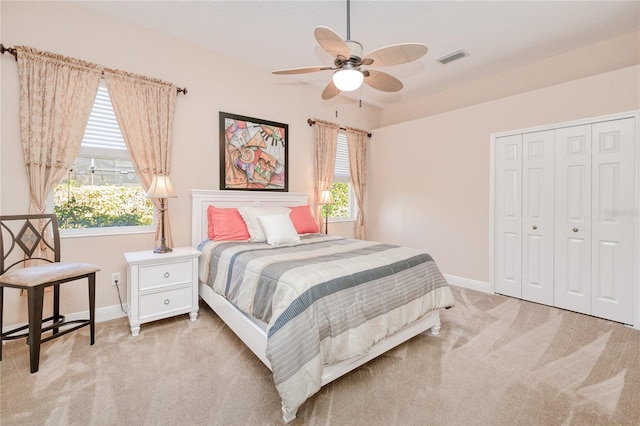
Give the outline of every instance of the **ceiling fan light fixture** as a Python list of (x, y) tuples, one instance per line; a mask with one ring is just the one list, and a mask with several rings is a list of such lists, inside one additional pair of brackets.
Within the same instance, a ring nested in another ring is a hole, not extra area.
[(346, 69), (337, 70), (333, 75), (333, 82), (336, 87), (341, 91), (353, 91), (358, 89), (362, 85), (364, 78), (364, 76), (362, 72), (356, 69), (350, 68), (344, 68)]
[(300, 74), (328, 70), (334, 70), (332, 79), (325, 87), (321, 96), (323, 100), (328, 100), (344, 92), (356, 91), (364, 83), (373, 88), (385, 92), (397, 92), (403, 89), (403, 83), (391, 75), (381, 71), (365, 69), (361, 71), (361, 66), (389, 66), (402, 64), (418, 60), (428, 52), (427, 46), (421, 43), (403, 43), (391, 45), (377, 49), (363, 55), (363, 46), (358, 42), (350, 39), (350, 0), (347, 0), (347, 37), (344, 41), (336, 32), (325, 26), (317, 26), (314, 31), (314, 36), (319, 46), (334, 58), (332, 67), (321, 66), (287, 69), (272, 72), (276, 74)]

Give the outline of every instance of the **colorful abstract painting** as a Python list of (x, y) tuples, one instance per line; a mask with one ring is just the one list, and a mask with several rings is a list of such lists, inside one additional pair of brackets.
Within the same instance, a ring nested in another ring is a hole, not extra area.
[(259, 190), (288, 191), (288, 174), (287, 170), (288, 154), (288, 125), (224, 112), (219, 112), (220, 124), (220, 188), (238, 190)]

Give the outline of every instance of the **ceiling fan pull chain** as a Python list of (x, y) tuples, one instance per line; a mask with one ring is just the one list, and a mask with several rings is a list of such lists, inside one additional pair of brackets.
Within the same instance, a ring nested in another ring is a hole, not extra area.
[(347, 0), (347, 41), (349, 41), (351, 40), (350, 35), (350, 0)]

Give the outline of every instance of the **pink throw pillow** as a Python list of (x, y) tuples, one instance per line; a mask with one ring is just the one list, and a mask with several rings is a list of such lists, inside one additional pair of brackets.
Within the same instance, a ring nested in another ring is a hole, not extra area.
[(290, 218), (298, 234), (311, 233), (318, 233), (319, 231), (318, 225), (312, 215), (309, 205), (300, 206), (288, 207), (291, 211)]
[(236, 208), (220, 208), (210, 205), (207, 210), (208, 222), (208, 235), (209, 239), (215, 241), (238, 240), (248, 240), (250, 236), (246, 225)]

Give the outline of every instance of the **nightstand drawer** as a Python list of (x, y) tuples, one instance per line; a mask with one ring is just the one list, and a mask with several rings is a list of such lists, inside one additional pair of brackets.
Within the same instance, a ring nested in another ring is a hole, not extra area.
[(193, 288), (190, 284), (189, 286), (165, 291), (144, 294), (139, 296), (140, 310), (140, 320), (150, 317), (158, 316), (180, 310), (189, 310), (192, 306)]
[(192, 262), (190, 260), (186, 261), (144, 266), (140, 267), (140, 281), (139, 292), (150, 289), (188, 282), (191, 282), (193, 278), (192, 271)]

